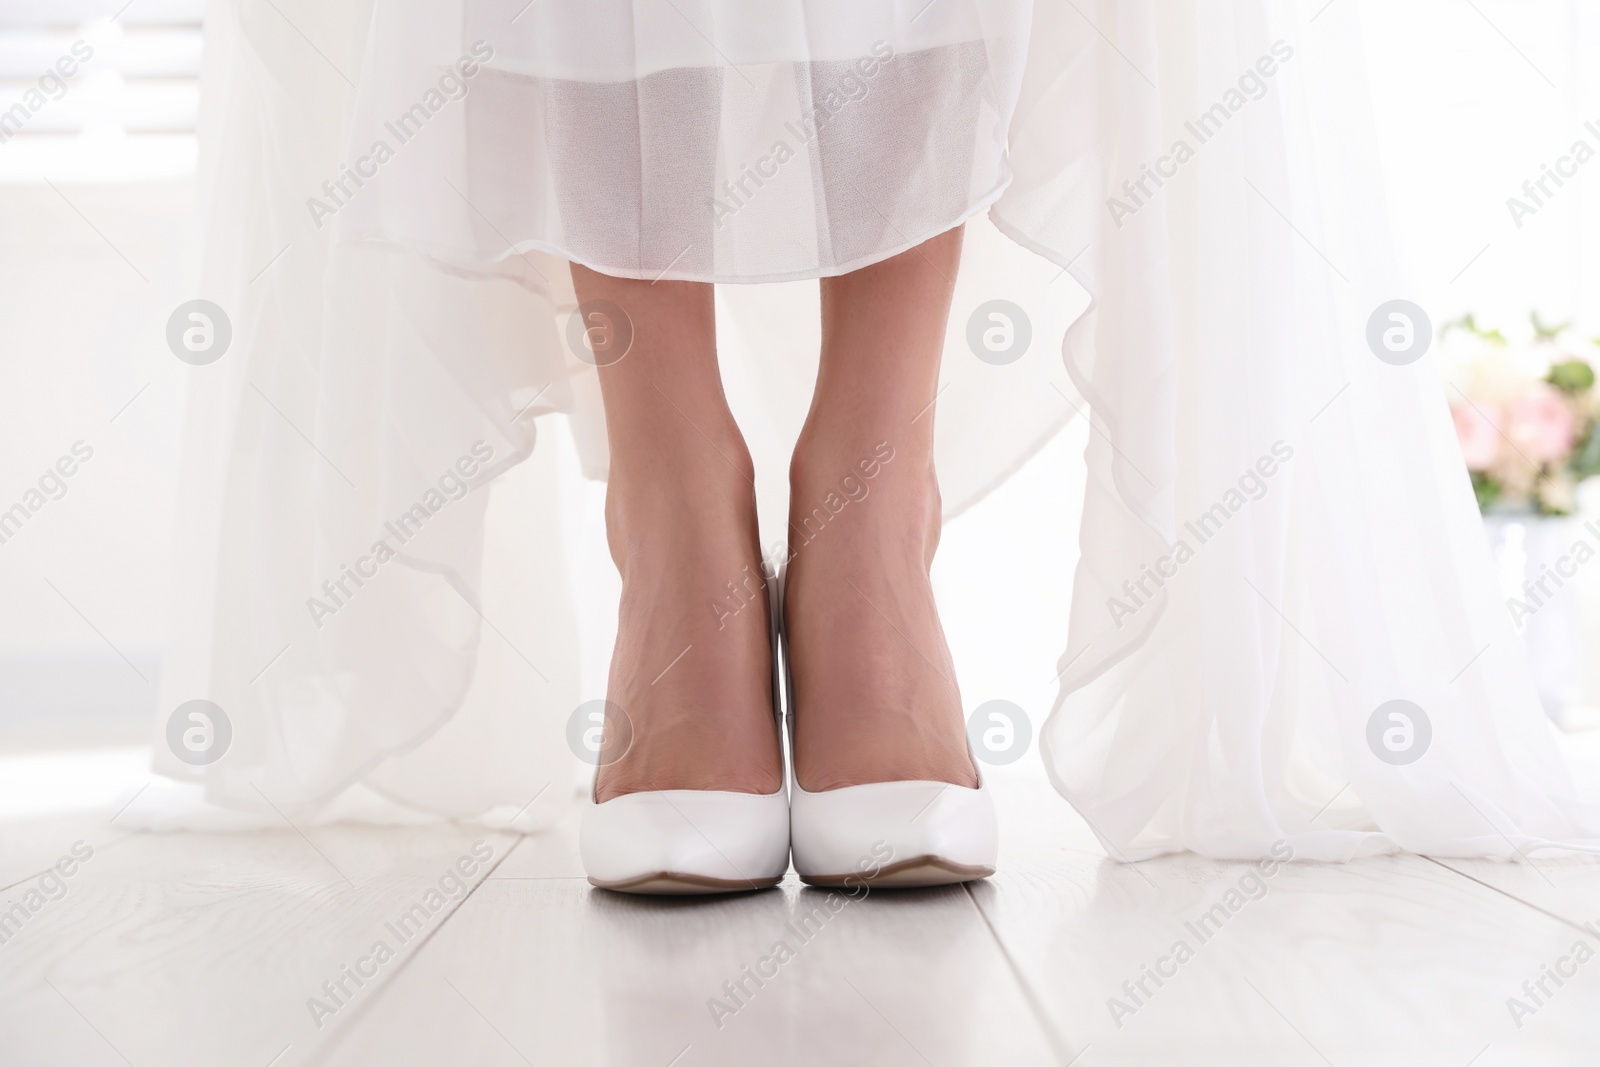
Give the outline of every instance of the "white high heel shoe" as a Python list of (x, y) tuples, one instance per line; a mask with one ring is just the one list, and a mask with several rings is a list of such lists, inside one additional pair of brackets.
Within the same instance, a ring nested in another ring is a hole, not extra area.
[[(998, 821), (992, 797), (968, 748), (980, 784), (975, 789), (937, 781), (893, 781), (863, 784), (814, 793), (803, 789), (794, 766), (794, 683), (786, 633), (779, 630), (785, 668), (791, 789), (790, 833), (793, 864), (803, 883), (823, 887), (858, 886), (911, 888), (960, 883), (993, 875), (998, 855)], [(779, 602), (781, 611), (783, 577), (779, 578)]]
[[(580, 851), (590, 884), (620, 892), (675, 895), (719, 893), (767, 888), (777, 884), (787, 872), (789, 853), (789, 812), (782, 782), (776, 792), (764, 795), (728, 791), (672, 790), (629, 793), (601, 803), (592, 803), (585, 809), (580, 830)], [(778, 679), (778, 622), (781, 612), (776, 583), (768, 582), (775, 722), (781, 716)]]

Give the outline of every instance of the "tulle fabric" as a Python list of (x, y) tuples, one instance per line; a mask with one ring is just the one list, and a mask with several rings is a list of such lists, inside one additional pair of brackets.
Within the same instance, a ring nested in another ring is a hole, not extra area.
[[(240, 809), (260, 820), (467, 818), (531, 830), (556, 820), (588, 770), (569, 745), (568, 722), (580, 703), (605, 694), (585, 689), (580, 664), (609, 652), (591, 642), (598, 589), (573, 579), (601, 533), (588, 526), (586, 479), (604, 479), (608, 464), (595, 369), (568, 330), (575, 306), (567, 259), (550, 253), (565, 231), (520, 232), (529, 216), (488, 214), (511, 201), (493, 192), (510, 150), (539, 158), (540, 131), (448, 126), (464, 99), (426, 93), (471, 47), (468, 19), (511, 25), (520, 4), (217, 2), (208, 10), (202, 169), (207, 234), (202, 293), (231, 316), (234, 340), (224, 358), (191, 373), (179, 509), (180, 562), (155, 750), (157, 769), (192, 788), (146, 794), (133, 816), (157, 827), (240, 825)], [(968, 507), (1074, 417), (1076, 394), (1058, 356), (1061, 337), (1088, 297), (1055, 265), (1007, 241), (982, 219), (983, 201), (1003, 179), (1003, 152), (991, 135), (982, 154), (969, 142), (967, 172), (986, 166), (984, 179), (958, 183), (947, 214), (871, 229), (863, 259), (879, 259), (973, 216), (949, 336), (936, 443), (947, 515)], [(788, 269), (810, 279), (718, 291), (718, 337), (727, 388), (758, 462), (764, 551), (784, 557), (787, 452), (805, 415), (819, 347), (817, 248)], [(230, 750), (212, 765), (189, 766), (168, 753), (165, 731), (171, 709), (199, 697), (221, 706), (234, 731)], [(1004, 366), (976, 359), (967, 341), (967, 312), (999, 296), (1014, 302), (1031, 324), (1032, 344)], [(438, 105), (406, 144), (384, 126), (405, 112), (388, 100)], [(736, 216), (743, 231), (782, 202), (771, 183)], [(622, 212), (568, 228), (585, 234), (633, 233), (637, 224)], [(352, 178), (384, 135), (400, 150), (359, 187)], [(486, 67), (459, 81), (474, 107), (495, 104)], [(679, 113), (692, 128), (704, 117), (692, 107)], [(587, 166), (579, 143), (565, 164)]]
[[(1036, 8), (1032, 53), (1010, 143), (1015, 180), (992, 214), (1002, 231), (1071, 268), (1095, 299), (1064, 342), (1065, 362), (1089, 403), (1094, 426), (1061, 694), (1041, 737), (1048, 771), (1114, 856), (1131, 860), (1183, 848), (1218, 857), (1256, 858), (1283, 841), (1302, 859), (1343, 860), (1385, 851), (1519, 858), (1552, 847), (1600, 847), (1597, 764), (1560, 736), (1540, 710), (1521, 647), (1495, 591), (1485, 539), (1430, 357), (1402, 367), (1378, 360), (1367, 342), (1367, 320), (1379, 305), (1408, 294), (1389, 245), (1354, 5), (1319, 18), (1279, 3), (1101, 3)], [(1391, 699), (1413, 702), (1432, 725), (1431, 743), (1415, 763), (1378, 759), (1367, 723)]]
[[(593, 370), (564, 336), (573, 301), (565, 260), (632, 277), (738, 281), (808, 280), (871, 263), (971, 218), (936, 412), (938, 462), (950, 512), (972, 504), (1088, 401), (1093, 431), (1061, 696), (1040, 738), (1050, 775), (1119, 859), (1180, 849), (1252, 858), (1287, 840), (1301, 859), (1343, 859), (1386, 850), (1517, 857), (1546, 847), (1600, 847), (1593, 770), (1548, 725), (1493, 587), (1487, 551), (1430, 361), (1390, 367), (1366, 349), (1366, 319), (1378, 304), (1407, 294), (1387, 245), (1354, 8), (1344, 4), (1316, 20), (1273, 0), (772, 4), (757, 17), (736, 3), (322, 3), (213, 2), (206, 79), (207, 293), (234, 316), (234, 350), (195, 376), (185, 454), (185, 558), (164, 705), (205, 695), (229, 710), (237, 738), (228, 757), (204, 769), (161, 760), (222, 804), (327, 815), (361, 789), (408, 813), (538, 826), (558, 816), (574, 766), (563, 731), (580, 694), (573, 635), (585, 592), (570, 584), (576, 471), (603, 478), (606, 456)], [(757, 456), (779, 454), (801, 418), (815, 359), (815, 281), (719, 288), (719, 339)], [(1377, 705), (1398, 697), (1423, 707), (1434, 729), (1427, 755), (1401, 767), (1374, 757), (1366, 726)], [(1036, 337), (1025, 359), (1001, 367), (974, 357), (966, 317), (997, 297), (1021, 306)], [(387, 533), (395, 556), (361, 564)], [(385, 125), (412, 114), (404, 142)]]
[(985, 209), (1007, 184), (1004, 143), (1025, 60), (1029, 5), (1018, 0), (940, 0), (936, 3), (774, 3), (755, 11), (735, 0), (616, 0), (523, 6), (510, 0), (378, 4), (349, 142), (358, 150), (351, 182), (327, 191), (326, 208), (339, 210), (343, 236), (484, 263), (536, 248), (620, 277), (742, 282), (773, 281), (843, 273), (907, 249)]

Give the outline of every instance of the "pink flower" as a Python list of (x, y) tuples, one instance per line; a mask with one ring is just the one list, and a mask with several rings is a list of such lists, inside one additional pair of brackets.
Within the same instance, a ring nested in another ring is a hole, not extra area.
[(1451, 414), (1467, 467), (1474, 471), (1485, 471), (1492, 465), (1501, 446), (1501, 437), (1494, 424), (1500, 420), (1500, 414), (1493, 405), (1480, 403), (1475, 406), (1463, 400), (1451, 406)]
[(1525, 389), (1513, 402), (1507, 412), (1507, 420), (1504, 428), (1507, 436), (1520, 452), (1533, 462), (1542, 464), (1565, 459), (1573, 445), (1576, 432), (1576, 421), (1570, 406), (1561, 392), (1547, 383), (1537, 382)]

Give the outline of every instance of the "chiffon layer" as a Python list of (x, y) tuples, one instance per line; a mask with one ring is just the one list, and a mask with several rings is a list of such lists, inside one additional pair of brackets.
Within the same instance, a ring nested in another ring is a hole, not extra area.
[(234, 749), (203, 769), (165, 759), (223, 804), (321, 811), (359, 785), (410, 812), (537, 825), (554, 817), (574, 766), (565, 728), (581, 698), (572, 639), (586, 592), (569, 584), (575, 471), (604, 477), (603, 421), (564, 260), (631, 277), (784, 284), (719, 288), (719, 342), (757, 454), (780, 455), (801, 418), (815, 364), (815, 278), (862, 267), (970, 219), (940, 390), (933, 404), (941, 480), (952, 512), (975, 502), (1087, 403), (1089, 475), (1058, 702), (1040, 737), (1050, 776), (1118, 859), (1176, 850), (1255, 858), (1285, 840), (1305, 860), (1394, 851), (1517, 857), (1550, 847), (1600, 848), (1594, 769), (1547, 722), (1493, 585), (1487, 549), (1430, 359), (1384, 361), (1367, 341), (1374, 311), (1407, 293), (1386, 235), (1354, 3), (1310, 16), (1272, 0), (770, 4), (758, 15), (732, 2), (213, 3), (207, 72), (208, 292), (235, 320), (232, 352), (195, 377), (186, 450), (186, 556), (165, 705), (203, 696), (230, 710)]

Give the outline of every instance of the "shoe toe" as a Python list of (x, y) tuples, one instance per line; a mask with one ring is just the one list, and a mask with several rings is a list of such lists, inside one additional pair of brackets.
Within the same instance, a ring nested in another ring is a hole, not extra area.
[(657, 893), (725, 892), (767, 887), (780, 881), (788, 867), (788, 818), (784, 793), (765, 795), (710, 791), (675, 790), (629, 794), (586, 808), (580, 834), (580, 851), (591, 884), (621, 891)]
[(938, 885), (992, 875), (998, 852), (997, 821), (991, 794), (985, 788), (971, 789), (946, 783), (914, 781), (875, 783), (816, 793), (797, 790), (791, 806), (791, 837), (796, 871), (811, 885), (846, 885), (861, 882), (887, 886)]

